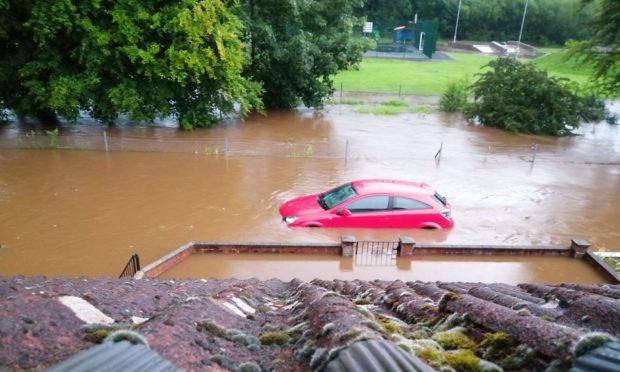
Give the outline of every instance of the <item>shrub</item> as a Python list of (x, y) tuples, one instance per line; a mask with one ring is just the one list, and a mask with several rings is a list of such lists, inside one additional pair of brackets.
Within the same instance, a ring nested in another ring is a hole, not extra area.
[(57, 149), (59, 146), (59, 132), (58, 128), (53, 129), (55, 130), (46, 130), (46, 133), (48, 137), (49, 147), (49, 148), (53, 149)]
[(496, 127), (518, 133), (537, 134), (558, 136), (569, 135), (571, 131), (579, 126), (581, 120), (590, 120), (600, 115), (595, 113), (596, 107), (589, 106), (592, 102), (585, 98), (579, 96), (569, 89), (567, 79), (549, 77), (545, 71), (538, 70), (532, 64), (524, 64), (512, 58), (499, 58), (488, 63), (490, 70), (480, 75), (480, 79), (471, 86), (474, 96), (474, 102), (466, 107), (465, 114), (469, 120), (477, 119), (481, 124)]
[(467, 103), (467, 88), (469, 84), (466, 80), (453, 80), (448, 83), (448, 85), (446, 89), (442, 95), (439, 102), (439, 107), (441, 111), (449, 112), (453, 112), (462, 111), (465, 107)]

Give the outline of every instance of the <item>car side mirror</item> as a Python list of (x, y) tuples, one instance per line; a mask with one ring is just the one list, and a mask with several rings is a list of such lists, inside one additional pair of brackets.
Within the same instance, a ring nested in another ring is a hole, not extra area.
[(338, 211), (337, 214), (338, 215), (342, 217), (346, 217), (351, 216), (351, 211), (345, 208)]

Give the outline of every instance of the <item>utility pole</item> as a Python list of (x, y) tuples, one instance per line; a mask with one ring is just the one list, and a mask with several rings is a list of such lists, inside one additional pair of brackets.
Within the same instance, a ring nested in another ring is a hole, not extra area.
[(460, 15), (461, 5), (462, 0), (459, 0), (458, 8), (457, 13), (455, 29), (453, 41), (454, 44), (456, 41), (457, 32), (458, 28), (458, 24)]
[(517, 59), (519, 54), (520, 48), (521, 39), (524, 26), (525, 19), (528, 5), (529, 0), (526, 0), (520, 29), (517, 47), (515, 58), (516, 59)]

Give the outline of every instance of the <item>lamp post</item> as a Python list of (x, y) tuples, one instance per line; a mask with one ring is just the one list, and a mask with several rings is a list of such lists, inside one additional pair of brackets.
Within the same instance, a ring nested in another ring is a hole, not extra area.
[(458, 6), (456, 22), (454, 35), (453, 42), (454, 44), (456, 41), (457, 32), (458, 28), (459, 16), (460, 16), (461, 4), (462, 0), (459, 0), (459, 2)]
[(518, 40), (517, 48), (515, 56), (515, 58), (518, 58), (519, 53), (522, 34), (523, 31), (526, 14), (529, 0), (526, 0), (520, 29)]

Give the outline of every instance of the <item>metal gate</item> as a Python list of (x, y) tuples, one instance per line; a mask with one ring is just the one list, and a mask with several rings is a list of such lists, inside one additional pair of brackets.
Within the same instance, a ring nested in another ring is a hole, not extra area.
[(397, 241), (357, 241), (355, 244), (355, 264), (361, 266), (389, 266), (394, 265), (396, 260), (399, 242)]

